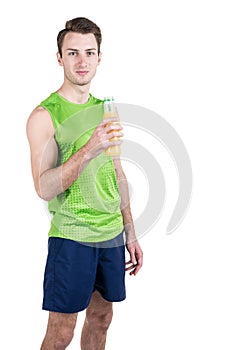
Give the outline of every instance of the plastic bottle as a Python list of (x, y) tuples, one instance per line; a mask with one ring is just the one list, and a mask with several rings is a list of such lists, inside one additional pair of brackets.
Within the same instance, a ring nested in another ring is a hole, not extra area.
[[(107, 118), (111, 118), (116, 117), (119, 119), (118, 113), (114, 102), (114, 98), (112, 97), (105, 97), (104, 100), (104, 112), (103, 119)], [(120, 144), (115, 146), (108, 147), (105, 151), (105, 154), (112, 157), (117, 156), (119, 156), (121, 153), (121, 148)], [(120, 138), (116, 137), (113, 137), (113, 138), (109, 140), (117, 140)], [(118, 121), (114, 123), (119, 123), (119, 121)]]

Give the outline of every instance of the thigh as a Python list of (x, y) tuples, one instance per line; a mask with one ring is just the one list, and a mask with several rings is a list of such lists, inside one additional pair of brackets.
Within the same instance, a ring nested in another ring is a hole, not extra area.
[(88, 305), (94, 289), (96, 275), (97, 257), (97, 250), (74, 241), (60, 238), (50, 238), (50, 242), (48, 257), (45, 271), (43, 309), (53, 312), (62, 313), (76, 313), (85, 309)]
[(113, 306), (112, 302), (110, 302), (104, 299), (97, 290), (93, 292), (91, 300), (86, 310), (86, 314), (89, 315), (97, 314), (98, 315), (112, 313)]
[(108, 301), (113, 302), (123, 301), (126, 297), (125, 282), (125, 248), (123, 245), (118, 247), (108, 248), (100, 248), (99, 258), (96, 279), (95, 285), (95, 289), (100, 292), (101, 296)]
[(47, 332), (52, 333), (56, 333), (60, 334), (63, 331), (73, 332), (75, 328), (76, 324), (77, 318), (78, 313), (70, 313), (70, 314), (54, 312), (49, 312), (49, 314)]

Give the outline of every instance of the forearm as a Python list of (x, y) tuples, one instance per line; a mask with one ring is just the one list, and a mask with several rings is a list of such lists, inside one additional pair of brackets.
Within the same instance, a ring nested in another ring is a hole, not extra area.
[(88, 155), (88, 152), (85, 146), (84, 146), (67, 160), (66, 162), (59, 166), (55, 168), (49, 169), (42, 173), (40, 177), (40, 186), (39, 184), (40, 192), (40, 197), (47, 201), (51, 200), (53, 198), (63, 192), (70, 187), (79, 176), (86, 166), (87, 166), (91, 159)]
[(135, 240), (135, 231), (134, 224), (132, 216), (130, 204), (130, 200), (128, 186), (126, 178), (125, 179), (125, 180), (120, 181), (119, 184), (119, 189), (121, 197), (121, 212), (123, 219), (124, 228), (126, 236), (126, 240), (129, 241)]
[(130, 199), (128, 185), (126, 177), (122, 168), (120, 165), (120, 161), (116, 160), (118, 161), (115, 161), (116, 171), (117, 180), (119, 191), (121, 198), (121, 203), (120, 207), (122, 216), (127, 240), (134, 240), (135, 238), (135, 233), (134, 222), (132, 216), (130, 204)]
[(126, 238), (127, 242), (134, 241), (136, 238), (134, 223), (132, 216), (130, 205), (130, 204), (123, 209), (121, 211), (123, 219), (124, 229), (125, 230)]

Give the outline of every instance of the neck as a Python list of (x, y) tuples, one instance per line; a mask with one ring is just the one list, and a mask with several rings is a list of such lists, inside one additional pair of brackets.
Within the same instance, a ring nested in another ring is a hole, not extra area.
[(89, 98), (89, 92), (90, 84), (85, 85), (81, 86), (68, 83), (70, 82), (65, 81), (61, 87), (61, 88), (56, 91), (63, 97), (72, 103), (83, 104), (87, 102)]

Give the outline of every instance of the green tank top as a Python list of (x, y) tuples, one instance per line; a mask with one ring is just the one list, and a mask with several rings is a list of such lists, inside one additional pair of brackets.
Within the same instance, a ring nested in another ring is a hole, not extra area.
[[(48, 208), (52, 216), (49, 237), (59, 237), (82, 242), (99, 242), (111, 239), (118, 235), (123, 229), (123, 221), (120, 209), (120, 195), (118, 189), (116, 175), (112, 158), (107, 156), (104, 152), (92, 160), (82, 172), (74, 183), (64, 192), (60, 194), (48, 202)], [(87, 143), (97, 125), (101, 122), (103, 114), (103, 101), (97, 99), (90, 95), (88, 102), (84, 104), (75, 104), (65, 99), (55, 91), (45, 100), (39, 105), (49, 111), (55, 130), (55, 138), (58, 148), (58, 156), (57, 167), (65, 162), (76, 152)]]

